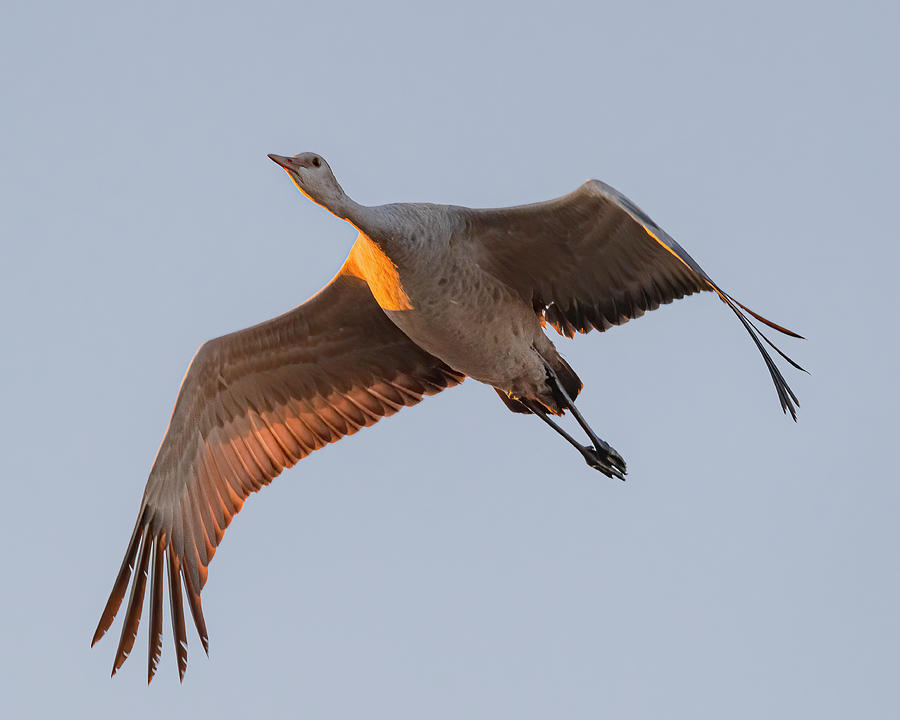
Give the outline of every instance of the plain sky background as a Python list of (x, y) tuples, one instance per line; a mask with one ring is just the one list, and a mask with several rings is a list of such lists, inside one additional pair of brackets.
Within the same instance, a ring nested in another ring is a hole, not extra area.
[[(900, 7), (896, 2), (464, 3), (107, 3), (5, 2), (0, 27), (0, 196), (3, 478), (0, 716), (134, 717), (485, 718), (895, 718), (900, 716), (900, 628), (897, 319)], [(613, 331), (556, 343), (585, 381), (581, 410), (630, 463), (627, 484), (603, 478), (537, 420), (508, 413), (492, 391), (471, 381), (307, 458), (246, 504), (215, 558), (203, 596), (212, 652), (207, 660), (191, 627), (188, 674), (179, 687), (167, 617), (161, 672), (146, 688), (146, 617), (131, 658), (114, 680), (108, 679), (121, 621), (94, 650), (88, 644), (124, 552), (147, 474), (187, 365), (200, 342), (278, 314), (316, 292), (341, 265), (354, 231), (304, 199), (265, 154), (323, 153), (348, 193), (365, 204), (410, 200), (498, 206), (548, 199), (598, 176), (632, 197), (738, 299), (809, 338), (780, 344), (813, 374), (784, 370), (802, 403), (798, 425), (783, 416), (760, 356), (732, 314), (711, 295), (689, 298)]]

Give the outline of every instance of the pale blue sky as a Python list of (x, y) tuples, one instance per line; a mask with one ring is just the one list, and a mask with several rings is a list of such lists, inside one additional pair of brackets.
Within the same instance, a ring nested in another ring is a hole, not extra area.
[[(897, 439), (897, 304), (898, 12), (898, 3), (562, 3), (534, 6), (486, 1), (429, 8), (423, 3), (64, 3), (6, 2), (0, 27), (2, 255), (4, 502), (0, 532), (4, 572), (1, 715), (51, 717), (299, 716), (315, 718), (887, 718), (900, 716)], [(178, 684), (167, 617), (161, 672), (147, 690), (145, 627), (121, 674), (108, 678), (120, 625), (92, 651), (88, 643), (122, 556), (146, 477), (188, 362), (201, 341), (273, 316), (310, 296), (333, 275), (353, 241), (353, 230), (304, 199), (265, 154), (303, 152), (324, 154), (348, 193), (367, 205), (408, 199), (493, 207), (547, 199), (597, 176), (628, 194), (679, 241), (720, 284), (751, 307), (809, 337), (782, 345), (813, 374), (786, 373), (802, 402), (797, 426), (782, 415), (762, 361), (731, 313), (711, 296), (690, 298), (613, 331), (556, 343), (585, 381), (581, 410), (629, 462), (629, 483), (614, 482), (591, 470), (538, 420), (508, 413), (491, 390), (471, 381), (308, 458), (248, 502), (217, 553), (204, 594), (212, 657), (206, 659), (192, 633), (186, 682)]]

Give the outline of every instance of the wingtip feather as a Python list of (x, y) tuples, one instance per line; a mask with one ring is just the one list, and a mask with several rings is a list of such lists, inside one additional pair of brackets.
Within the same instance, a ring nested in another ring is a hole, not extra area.
[(752, 310), (726, 293), (723, 293), (742, 309), (756, 319), (769, 327), (789, 336), (799, 339), (806, 339), (805, 337), (772, 321), (771, 321)]
[(187, 647), (186, 632), (183, 608), (183, 601), (180, 564), (171, 545), (168, 552), (169, 588), (171, 614), (179, 682), (183, 682), (187, 664)]
[(114, 662), (113, 671), (118, 670), (123, 664), (132, 650), (141, 618), (152, 540), (149, 536), (149, 529), (142, 532), (141, 549), (131, 593)]
[(190, 573), (185, 573), (184, 577), (188, 600), (188, 605), (204, 650), (207, 656), (209, 655), (209, 649), (208, 632), (202, 610), (202, 606), (199, 591), (196, 590)]
[(718, 288), (714, 286), (718, 295), (735, 314), (747, 330), (763, 358), (776, 389), (784, 414), (789, 412), (793, 420), (797, 422), (797, 408), (800, 404), (796, 396), (760, 340), (760, 337), (775, 350), (793, 366), (799, 369), (804, 370), (776, 346), (757, 328), (745, 317), (738, 307), (743, 307)]
[(141, 532), (146, 510), (142, 510), (139, 514), (124, 557), (109, 597), (102, 613), (91, 642), (91, 648), (103, 637), (110, 627), (120, 607), (130, 581), (142, 536)]
[(148, 638), (148, 686), (152, 680), (157, 670), (161, 656), (162, 648), (162, 629), (163, 581), (163, 555), (166, 543), (164, 535), (156, 539), (153, 545), (153, 564), (151, 586), (150, 619)]

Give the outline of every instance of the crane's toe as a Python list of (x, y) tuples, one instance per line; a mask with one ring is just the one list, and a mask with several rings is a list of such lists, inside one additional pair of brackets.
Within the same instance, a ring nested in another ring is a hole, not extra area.
[(627, 471), (625, 462), (619, 453), (605, 442), (600, 448), (590, 447), (585, 448), (584, 456), (586, 461), (589, 466), (601, 472), (611, 478), (615, 477), (624, 481)]

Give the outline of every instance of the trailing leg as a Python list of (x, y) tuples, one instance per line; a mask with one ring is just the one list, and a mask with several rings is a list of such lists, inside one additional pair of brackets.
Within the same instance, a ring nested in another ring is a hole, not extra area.
[(617, 452), (606, 443), (598, 439), (599, 443), (595, 442), (594, 447), (584, 446), (577, 442), (569, 433), (550, 418), (548, 413), (538, 402), (531, 400), (521, 400), (522, 404), (547, 424), (580, 452), (589, 466), (601, 472), (611, 478), (615, 477), (624, 480), (626, 471), (625, 462)]
[(550, 366), (546, 365), (548, 381), (561, 405), (570, 410), (578, 423), (589, 437), (595, 449), (609, 456), (614, 464), (624, 473), (626, 472), (626, 465), (624, 460), (618, 452), (598, 436), (584, 418), (567, 392), (563, 384)]

